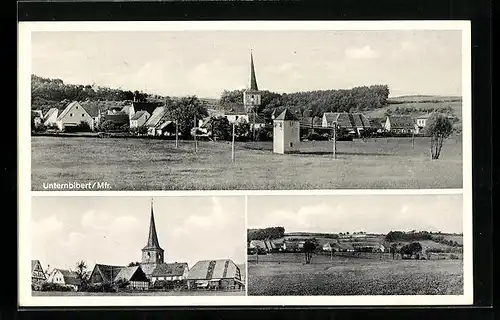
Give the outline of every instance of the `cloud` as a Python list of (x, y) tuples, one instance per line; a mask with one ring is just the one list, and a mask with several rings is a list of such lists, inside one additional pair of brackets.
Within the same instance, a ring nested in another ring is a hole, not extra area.
[(366, 45), (362, 47), (352, 47), (345, 50), (345, 54), (347, 58), (352, 59), (373, 59), (378, 57), (379, 56), (378, 52), (372, 49), (369, 45)]

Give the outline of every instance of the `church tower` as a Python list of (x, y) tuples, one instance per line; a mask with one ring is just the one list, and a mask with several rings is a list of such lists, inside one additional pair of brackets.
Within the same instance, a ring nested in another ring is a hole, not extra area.
[(151, 200), (151, 211), (149, 233), (148, 238), (146, 246), (142, 250), (142, 258), (141, 267), (148, 277), (149, 277), (158, 264), (164, 264), (164, 250), (160, 247), (157, 235), (154, 216), (153, 207), (153, 203)]
[(244, 91), (243, 96), (245, 111), (249, 113), (254, 111), (261, 103), (261, 95), (259, 91), (256, 78), (255, 69), (252, 52), (251, 51), (250, 62), (250, 80), (249, 87)]

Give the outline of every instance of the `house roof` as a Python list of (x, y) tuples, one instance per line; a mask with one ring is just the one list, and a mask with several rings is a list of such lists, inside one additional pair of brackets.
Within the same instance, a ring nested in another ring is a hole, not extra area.
[(150, 114), (152, 114), (156, 108), (160, 106), (160, 104), (159, 103), (149, 102), (133, 102), (133, 105), (135, 113), (136, 113), (139, 111), (146, 111)]
[(241, 277), (240, 271), (238, 266), (230, 259), (224, 259), (220, 260), (203, 260), (196, 263), (189, 271), (187, 279), (190, 280), (201, 280), (222, 279), (233, 278), (240, 279)]
[(390, 122), (391, 129), (413, 129), (415, 124), (413, 120), (410, 116), (406, 115), (401, 115), (403, 116), (389, 116), (388, 118)]
[(157, 128), (161, 130), (170, 125), (175, 124), (175, 122), (173, 121), (168, 120), (166, 121), (165, 121), (158, 125)]
[(136, 120), (140, 119), (143, 115), (149, 115), (149, 113), (147, 111), (143, 110), (136, 112), (132, 117), (130, 120)]
[(317, 126), (321, 126), (322, 122), (322, 118), (320, 117), (314, 117), (314, 120), (313, 117), (302, 117), (301, 121), (300, 119), (300, 124), (303, 126), (310, 126), (312, 121), (313, 121), (313, 125)]
[(44, 118), (47, 119), (53, 115), (55, 112), (57, 118), (58, 109), (56, 108), (52, 108), (50, 109), (49, 109)]
[(370, 125), (371, 127), (375, 129), (382, 129), (383, 126), (382, 125), (383, 119), (381, 118), (371, 118), (369, 119)]
[(94, 270), (98, 270), (100, 272), (104, 282), (112, 282), (120, 272), (123, 267), (124, 269), (124, 266), (116, 266), (110, 265), (96, 264), (94, 268)]
[(33, 272), (36, 268), (39, 264), (41, 268), (41, 264), (39, 260), (31, 260), (31, 271)]
[(146, 121), (145, 126), (150, 127), (156, 127), (160, 121), (166, 114), (167, 112), (166, 107), (157, 107), (153, 112), (151, 115), (151, 117)]
[(152, 273), (152, 276), (158, 277), (175, 276), (182, 276), (184, 273), (187, 268), (188, 270), (188, 264), (186, 263), (164, 263), (156, 266), (156, 267)]
[(64, 279), (64, 283), (70, 285), (80, 285), (81, 283), (80, 279), (78, 277), (77, 273), (69, 270), (59, 269), (55, 269), (61, 273)]
[(349, 114), (352, 120), (351, 119), (351, 123), (353, 123), (356, 128), (363, 128), (370, 127), (370, 123), (366, 116), (361, 113), (353, 113)]
[(86, 109), (81, 104), (76, 101), (74, 101), (69, 104), (68, 105), (59, 115), (57, 119), (58, 120), (60, 120), (64, 118), (69, 112), (73, 107), (80, 106), (85, 112), (91, 116)]
[(120, 112), (121, 113), (113, 114), (106, 114), (102, 117), (102, 121), (110, 121), (116, 124), (125, 124), (129, 123), (129, 117), (127, 114)]
[(277, 116), (274, 120), (289, 121), (299, 121), (297, 117), (290, 111), (287, 109), (285, 109), (281, 114)]
[(103, 108), (104, 108), (105, 102), (95, 101), (87, 100), (89, 101), (84, 101), (79, 104), (89, 113), (89, 114), (93, 119), (99, 115), (99, 110)]
[(329, 126), (333, 126), (333, 123), (336, 122), (338, 127), (348, 129), (353, 129), (353, 123), (352, 123), (348, 113), (344, 112), (340, 113), (324, 113), (323, 117), (326, 118), (327, 125)]

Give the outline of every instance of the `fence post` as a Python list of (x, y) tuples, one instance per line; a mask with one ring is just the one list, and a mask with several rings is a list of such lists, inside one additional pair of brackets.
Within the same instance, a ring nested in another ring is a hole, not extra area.
[(234, 143), (235, 145), (235, 124), (233, 121), (232, 130), (232, 148), (231, 159), (233, 163), (235, 160), (234, 147), (235, 149)]

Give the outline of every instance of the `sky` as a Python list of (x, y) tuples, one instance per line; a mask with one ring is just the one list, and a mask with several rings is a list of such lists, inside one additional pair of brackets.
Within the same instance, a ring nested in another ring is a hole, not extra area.
[(312, 232), (325, 233), (356, 232), (363, 231), (369, 233), (385, 234), (392, 230), (407, 231), (416, 230), (437, 231), (453, 233), (462, 233), (463, 207), (462, 195), (434, 195), (351, 195), (275, 196), (248, 196), (248, 228), (261, 228), (279, 226), (285, 227), (285, 232)]
[[(91, 271), (95, 263), (119, 265), (125, 265), (134, 261), (141, 261), (141, 250), (147, 243), (149, 229), (151, 197), (90, 197), (32, 197), (31, 254), (33, 260), (40, 260), (44, 267), (74, 269), (77, 261), (83, 260), (87, 262), (88, 267)], [(191, 268), (198, 260), (231, 258), (237, 264), (245, 263), (246, 241), (244, 197), (229, 196), (215, 197), (206, 196), (202, 197), (191, 196), (189, 197), (153, 197), (155, 220), (160, 245), (165, 251), (165, 262), (187, 262)]]
[(462, 78), (462, 54), (461, 31), (449, 30), (326, 31), (322, 30), (300, 31), (220, 31), (214, 30), (192, 31), (106, 31), (92, 32), (70, 31), (41, 31), (32, 33), (32, 73), (44, 77), (62, 79), (66, 84), (93, 84), (128, 90), (142, 90), (149, 93), (171, 96), (196, 95), (203, 98), (219, 98), (223, 90), (243, 89), (249, 85), (250, 51), (253, 53), (259, 89), (286, 93), (314, 90), (351, 88), (355, 86), (378, 84), (388, 84), (392, 96), (419, 94), (461, 96)]

